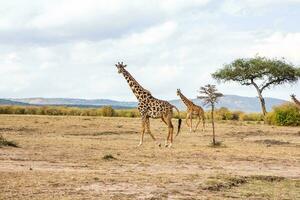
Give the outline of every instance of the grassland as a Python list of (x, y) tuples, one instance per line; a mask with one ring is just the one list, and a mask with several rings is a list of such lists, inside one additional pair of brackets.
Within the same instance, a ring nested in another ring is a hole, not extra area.
[[(172, 148), (158, 148), (147, 134), (144, 145), (138, 148), (139, 138), (139, 133), (141, 125), (139, 118), (119, 118), (75, 116), (50, 116), (0, 115), (0, 134), (8, 141), (14, 142), (19, 147), (7, 146), (0, 146), (0, 199), (300, 199), (300, 127), (280, 127), (240, 122), (233, 122), (217, 123), (217, 138), (224, 145), (216, 149), (209, 146), (211, 138), (211, 126), (208, 125), (204, 133), (199, 131), (190, 134), (184, 123), (182, 133), (176, 138)], [(165, 140), (167, 128), (160, 120), (151, 120), (152, 133), (162, 142)]]

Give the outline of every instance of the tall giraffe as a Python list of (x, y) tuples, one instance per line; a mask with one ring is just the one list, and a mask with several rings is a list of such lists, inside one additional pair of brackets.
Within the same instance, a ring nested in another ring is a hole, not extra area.
[(291, 96), (291, 97), (294, 102), (299, 109), (300, 107), (300, 102), (293, 93)]
[[(190, 132), (192, 132), (192, 119), (193, 115), (196, 115), (198, 117), (198, 121), (194, 130), (194, 132), (195, 132), (201, 120), (202, 120), (203, 124), (203, 128), (202, 131), (204, 130), (205, 126), (205, 114), (203, 108), (199, 106), (194, 104), (192, 101), (187, 98), (182, 94), (180, 89), (177, 89), (177, 94), (181, 99), (183, 102), (187, 107), (186, 123), (189, 128), (190, 128)], [(190, 126), (188, 123), (188, 119), (190, 119)]]
[[(116, 64), (118, 72), (122, 74), (127, 81), (134, 94), (139, 102), (138, 105), (138, 109), (141, 115), (142, 119), (142, 128), (139, 146), (143, 144), (145, 129), (149, 134), (154, 141), (156, 142), (156, 139), (150, 130), (150, 122), (149, 118), (161, 118), (164, 123), (168, 126), (168, 135), (165, 144), (166, 147), (171, 147), (173, 142), (173, 126), (172, 122), (173, 112), (173, 108), (175, 108), (180, 116), (179, 110), (168, 102), (154, 98), (149, 91), (143, 88), (132, 76), (125, 68), (128, 65), (124, 65), (123, 62)], [(181, 121), (180, 117), (178, 121), (178, 125), (177, 136), (180, 131)], [(157, 144), (160, 146), (162, 145), (158, 142)]]

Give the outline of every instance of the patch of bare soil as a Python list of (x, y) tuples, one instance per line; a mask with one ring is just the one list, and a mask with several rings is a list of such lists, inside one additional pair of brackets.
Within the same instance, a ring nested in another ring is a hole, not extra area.
[(123, 182), (111, 183), (97, 182), (99, 183), (95, 183), (87, 185), (82, 186), (76, 189), (77, 191), (81, 191), (82, 190), (100, 194), (105, 193), (107, 193), (113, 196), (120, 194), (121, 194), (128, 197), (133, 197), (136, 199), (152, 199), (157, 198), (157, 194), (162, 193), (164, 193), (164, 188), (159, 188), (155, 185), (149, 184), (142, 184), (140, 185), (136, 183)]
[(267, 164), (268, 163), (246, 162), (237, 162), (233, 161), (233, 162), (225, 164), (223, 170), (225, 171), (229, 171), (238, 175), (245, 175), (247, 176), (255, 174), (259, 175), (280, 176), (280, 177), (293, 178), (299, 179), (300, 177), (300, 171), (299, 173), (300, 168), (299, 165), (294, 165), (290, 166), (284, 165), (280, 165), (276, 163), (271, 164), (273, 163)]
[(68, 172), (89, 173), (96, 173), (94, 172), (101, 173), (105, 173), (105, 170), (102, 170), (90, 169), (88, 165), (87, 164), (69, 163), (64, 163), (58, 162), (58, 163), (46, 161), (37, 161), (21, 160), (17, 161), (11, 160), (9, 161), (1, 161), (0, 169), (0, 173), (3, 172), (22, 172), (31, 171), (46, 172), (50, 173), (57, 172), (64, 172), (68, 173)]
[(88, 133), (76, 133), (66, 134), (64, 135), (75, 136), (100, 136), (115, 135), (133, 134), (137, 134), (139, 132), (135, 131), (102, 131), (104, 132)]

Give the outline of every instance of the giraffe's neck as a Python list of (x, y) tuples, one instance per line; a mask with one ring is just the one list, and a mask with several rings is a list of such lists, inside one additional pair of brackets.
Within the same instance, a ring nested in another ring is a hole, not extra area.
[(182, 100), (187, 107), (191, 107), (193, 104), (194, 103), (187, 98), (181, 93), (179, 93), (179, 95)]
[(299, 106), (300, 106), (300, 102), (294, 95), (292, 98), (296, 105), (297, 104)]
[(140, 102), (144, 100), (145, 98), (149, 98), (151, 95), (151, 93), (147, 90), (142, 87), (132, 76), (128, 71), (124, 69), (122, 74), (128, 83), (132, 91), (138, 100)]

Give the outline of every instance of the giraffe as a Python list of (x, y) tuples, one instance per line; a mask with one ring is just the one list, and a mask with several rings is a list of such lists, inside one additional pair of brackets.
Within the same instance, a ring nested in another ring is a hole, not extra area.
[[(192, 132), (192, 119), (193, 115), (196, 115), (198, 117), (198, 121), (195, 128), (194, 133), (199, 125), (201, 118), (203, 123), (203, 127), (202, 131), (204, 131), (205, 125), (205, 117), (203, 108), (199, 106), (194, 104), (192, 101), (187, 98), (182, 94), (180, 89), (177, 89), (177, 94), (181, 99), (186, 106), (187, 106), (187, 110), (186, 123), (189, 128), (190, 128), (190, 132)], [(190, 119), (190, 126), (188, 123), (188, 119)]]
[[(166, 147), (171, 147), (173, 143), (173, 130), (174, 130), (172, 122), (173, 112), (174, 107), (177, 111), (179, 116), (180, 116), (179, 110), (173, 105), (166, 101), (157, 99), (147, 90), (142, 87), (132, 76), (125, 68), (128, 65), (124, 65), (122, 61), (121, 63), (118, 62), (115, 66), (117, 67), (118, 73), (122, 74), (128, 83), (132, 91), (136, 97), (138, 101), (138, 110), (141, 116), (142, 120), (142, 129), (140, 138), (140, 142), (138, 146), (142, 146), (143, 142), (145, 130), (158, 145), (158, 146), (162, 146), (156, 139), (150, 130), (150, 118), (161, 118), (164, 123), (168, 126), (168, 135), (165, 144)], [(178, 124), (178, 128), (176, 136), (180, 133), (181, 121), (180, 117), (179, 117)]]
[(291, 97), (294, 102), (299, 109), (300, 107), (300, 102), (293, 93), (291, 96)]

